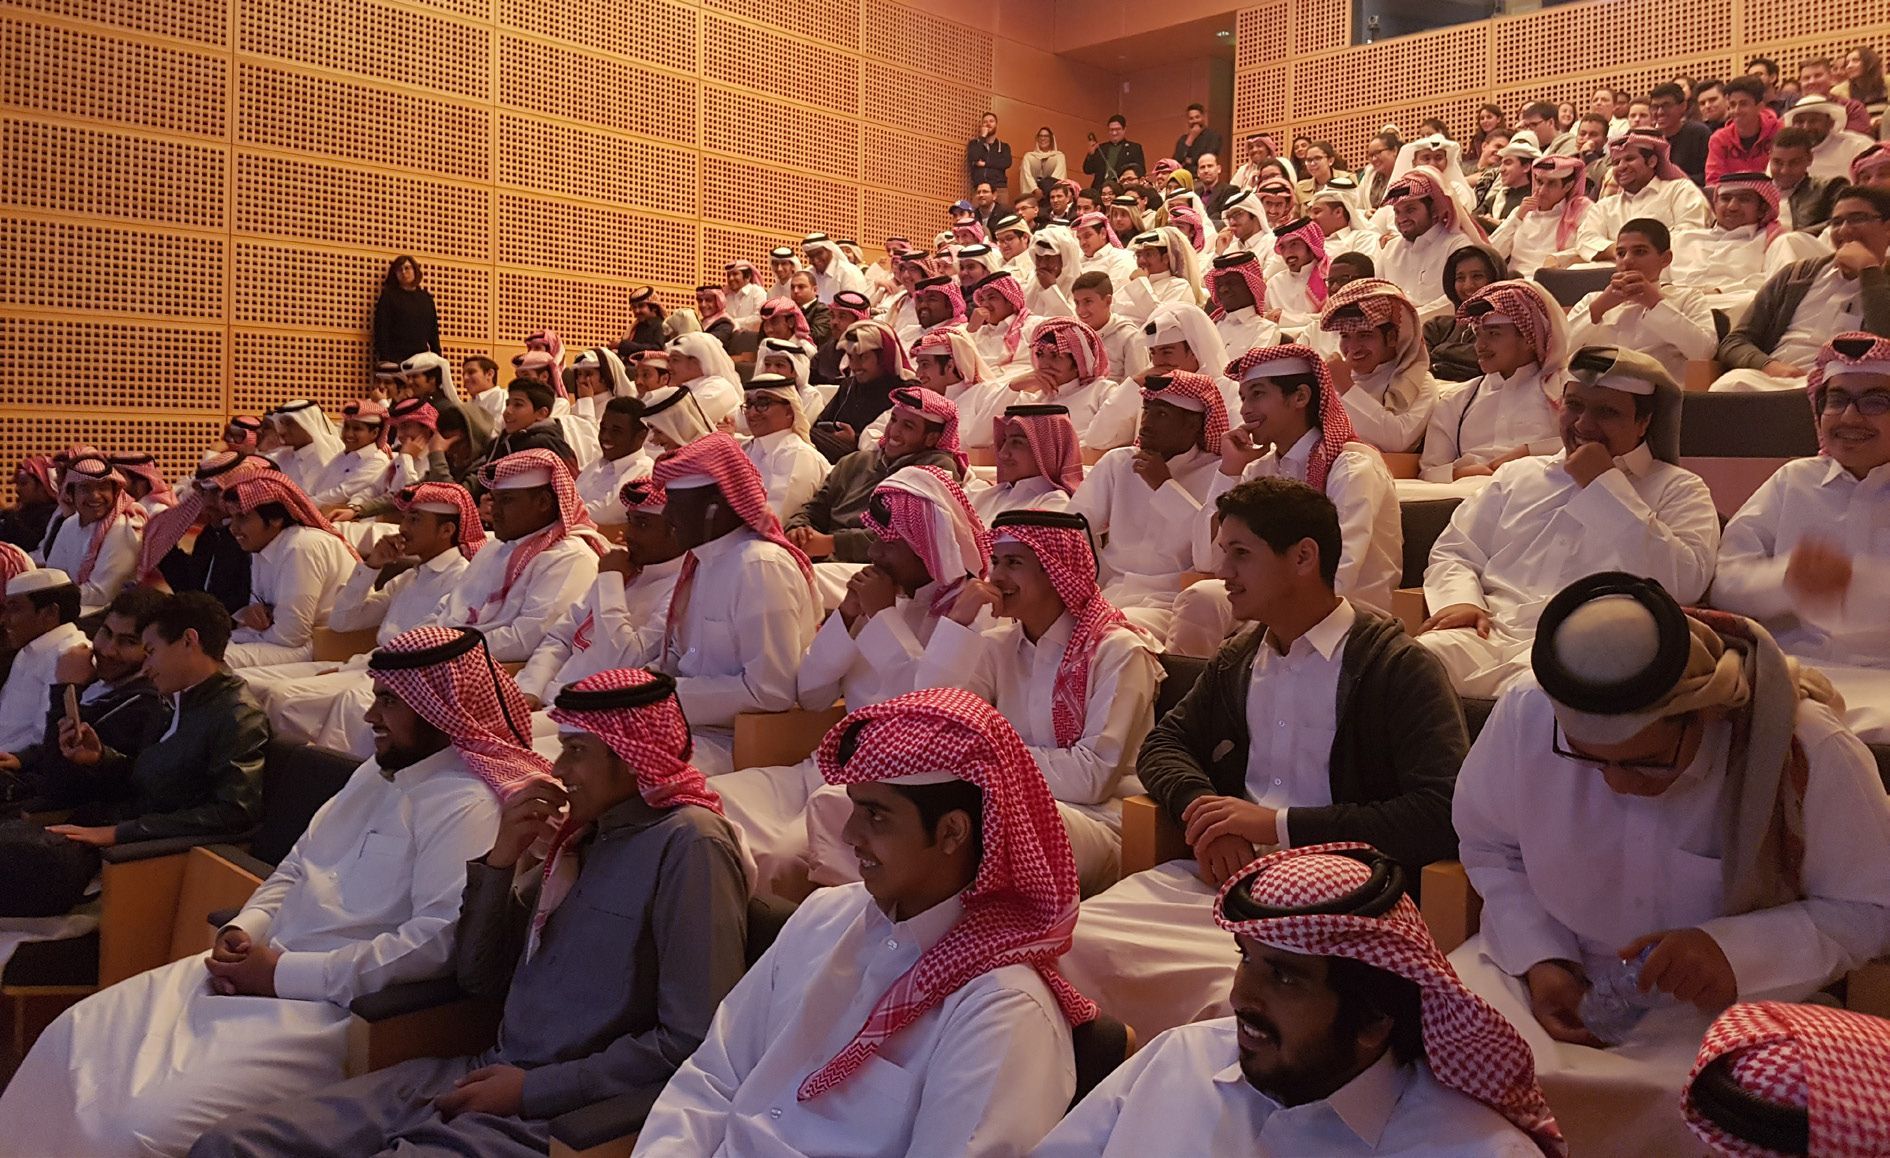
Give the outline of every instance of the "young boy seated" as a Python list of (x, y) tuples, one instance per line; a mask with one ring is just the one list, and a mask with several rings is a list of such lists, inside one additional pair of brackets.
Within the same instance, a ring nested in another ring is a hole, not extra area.
[(391, 462), (386, 443), (389, 420), (387, 408), (380, 403), (368, 400), (355, 400), (344, 404), (340, 438), (343, 450), (328, 462), (307, 488), (311, 498), (319, 508), (325, 511), (350, 504), (353, 500), (374, 497), (383, 491)]
[(551, 386), (533, 379), (519, 378), (508, 384), (506, 405), (502, 413), (502, 431), (489, 450), (488, 461), (495, 462), (510, 454), (529, 449), (549, 450), (563, 460), (574, 477), (580, 469), (577, 454), (553, 416), (556, 398)]
[(307, 494), (284, 476), (264, 472), (233, 485), (225, 496), (231, 535), (251, 557), (251, 603), (234, 614), (236, 625), (227, 659), (232, 668), (307, 661), (312, 657), (312, 630), (323, 625), (339, 591), (360, 557), (317, 509)]
[(817, 758), (827, 783), (845, 785), (853, 805), (844, 838), (856, 851), (863, 882), (819, 891), (798, 909), (770, 949), (721, 1004), (704, 1042), (670, 1081), (638, 1135), (636, 1155), (1022, 1154), (1039, 1141), (1065, 1110), (1076, 1082), (1069, 1026), (1094, 1017), (1097, 1010), (1055, 972), (1077, 916), (1077, 872), (1045, 781), (1011, 726), (991, 706), (963, 691), (931, 688), (851, 713), (823, 739)]
[(630, 1090), (665, 1082), (702, 1041), (717, 1006), (743, 972), (747, 890), (737, 840), (704, 776), (688, 763), (691, 740), (670, 679), (640, 669), (599, 672), (562, 690), (550, 714), (561, 729), (555, 781), (536, 779), (506, 802), (491, 850), (468, 863), (455, 952), (455, 973), (467, 993), (505, 999), (497, 1045), (476, 1056), (414, 1059), (320, 1091), (228, 1117), (192, 1146), (192, 1158), (260, 1154), (432, 1152), (527, 1153), (549, 1146), (548, 1119)]
[(618, 496), (624, 484), (635, 478), (648, 477), (654, 458), (644, 450), (650, 431), (642, 420), (644, 405), (640, 398), (616, 395), (603, 404), (598, 424), (600, 457), (578, 472), (573, 483), (591, 519), (599, 525), (621, 524), (623, 511)]
[(1635, 218), (1622, 226), (1614, 243), (1614, 274), (1607, 287), (1583, 297), (1568, 313), (1570, 349), (1604, 345), (1628, 348), (1655, 358), (1675, 381), (1686, 380), (1686, 362), (1710, 358), (1719, 341), (1709, 301), (1698, 291), (1663, 280), (1674, 258), (1668, 229), (1652, 218)]
[(1149, 368), (1150, 361), (1142, 326), (1122, 315), (1114, 312), (1115, 287), (1110, 274), (1101, 270), (1092, 270), (1079, 276), (1072, 286), (1072, 299), (1077, 319), (1092, 330), (1102, 342), (1111, 372), (1119, 381), (1137, 377)]

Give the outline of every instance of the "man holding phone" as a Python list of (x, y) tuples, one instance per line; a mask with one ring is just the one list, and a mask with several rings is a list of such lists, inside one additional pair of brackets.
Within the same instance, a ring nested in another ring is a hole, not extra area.
[(1142, 146), (1126, 138), (1126, 119), (1121, 113), (1110, 115), (1107, 124), (1107, 140), (1099, 144), (1094, 132), (1088, 133), (1088, 146), (1082, 170), (1091, 177), (1093, 186), (1107, 181), (1120, 181), (1125, 170), (1132, 169), (1139, 173), (1148, 171)]

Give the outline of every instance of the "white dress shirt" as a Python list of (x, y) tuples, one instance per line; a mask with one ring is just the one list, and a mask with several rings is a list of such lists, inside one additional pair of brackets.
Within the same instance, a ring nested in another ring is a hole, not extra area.
[(495, 792), (463, 766), (457, 750), (450, 746), (389, 775), (372, 759), (361, 765), (340, 792), (319, 809), (291, 851), (230, 923), (248, 933), (254, 943), (284, 950), (276, 965), (274, 983), (278, 998), (348, 1004), (353, 998), (402, 982), (434, 977), (450, 967), (467, 862), (485, 855), (497, 830), (500, 805)]
[(1097, 271), (1105, 272), (1111, 279), (1113, 293), (1119, 293), (1131, 278), (1136, 268), (1136, 264), (1133, 254), (1124, 247), (1104, 244), (1094, 254), (1082, 259), (1081, 270), (1085, 273)]
[(383, 491), (391, 461), (386, 451), (377, 445), (370, 443), (358, 450), (342, 452), (330, 460), (316, 477), (308, 492), (315, 505), (323, 511), (348, 504), (358, 498), (370, 497)]
[(927, 1158), (1023, 1154), (1057, 1123), (1076, 1087), (1068, 1023), (1034, 968), (1008, 965), (974, 978), (885, 1042), (849, 1080), (809, 1101), (796, 1098), (803, 1080), (848, 1044), (886, 990), (961, 919), (963, 904), (956, 896), (901, 923), (888, 920), (859, 883), (818, 890), (796, 910), (772, 947), (723, 1000), (704, 1041), (665, 1087), (638, 1136), (634, 1154), (748, 1158), (871, 1158), (886, 1155)]
[(1379, 236), (1371, 230), (1349, 226), (1339, 232), (1327, 235), (1324, 246), (1328, 258), (1351, 252), (1360, 253), (1375, 259), (1381, 248)]
[[(1342, 547), (1334, 585), (1339, 594), (1386, 614), (1391, 614), (1391, 596), (1403, 573), (1403, 544), (1401, 514), (1394, 483), (1377, 451), (1360, 442), (1348, 442), (1329, 468), (1323, 491), (1339, 511)], [(1313, 427), (1281, 456), (1275, 448), (1247, 466), (1238, 479), (1216, 470), (1196, 524), (1194, 570), (1208, 572), (1218, 569), (1220, 552), (1213, 542), (1212, 521), (1216, 499), (1242, 482), (1256, 478), (1278, 476), (1305, 483), (1310, 455), (1320, 441), (1321, 431)]]
[(15, 653), (10, 670), (0, 688), (0, 753), (15, 753), (44, 739), (51, 703), (49, 690), (55, 681), (55, 667), (61, 655), (87, 644), (86, 635), (72, 623), (58, 625), (36, 637)]
[[(1890, 667), (1890, 619), (1883, 610), (1890, 593), (1890, 466), (1878, 467), (1861, 480), (1826, 456), (1787, 461), (1755, 492), (1724, 529), (1711, 596), (1713, 605), (1760, 620), (1787, 653), (1809, 659), (1872, 667)], [(1830, 544), (1850, 555), (1853, 574), (1849, 590), (1834, 602), (1812, 602), (1786, 589), (1783, 578), (1793, 549), (1808, 540)]]
[(1323, 807), (1332, 804), (1330, 773), (1332, 747), (1336, 731), (1337, 691), (1345, 641), (1356, 620), (1356, 610), (1343, 598), (1324, 620), (1293, 641), (1284, 656), (1278, 653), (1269, 634), (1257, 650), (1246, 698), (1246, 718), (1250, 739), (1246, 776), (1247, 794), (1258, 804), (1276, 810), (1276, 842), (1283, 847), (1290, 845), (1288, 814), (1291, 807)]
[(473, 626), (485, 635), (488, 649), (498, 663), (526, 661), (557, 617), (584, 597), (584, 592), (597, 578), (598, 555), (580, 537), (570, 534), (538, 553), (521, 573), (500, 604), (488, 603), (488, 598), (502, 587), (507, 562), (521, 541), (491, 541), (475, 556), (446, 600), (439, 607), (436, 622), (449, 627)]
[(1794, 261), (1817, 254), (1800, 251), (1796, 245), (1779, 245), (1756, 225), (1727, 230), (1715, 225), (1678, 230), (1672, 234), (1673, 262), (1668, 273), (1674, 283), (1710, 294), (1755, 293), (1771, 275)]
[(1483, 464), (1524, 444), (1532, 455), (1552, 453), (1561, 446), (1558, 415), (1545, 390), (1545, 382), (1559, 399), (1562, 391), (1561, 368), (1547, 371), (1532, 361), (1508, 376), (1486, 374), (1454, 386), (1442, 386), (1430, 414), (1420, 464), (1420, 479), (1436, 482), (1452, 482), (1455, 467)]
[(1442, 279), (1449, 256), (1472, 242), (1462, 231), (1435, 226), (1412, 242), (1399, 233), (1383, 243), (1376, 260), (1377, 276), (1398, 286), (1413, 303), (1422, 322), (1454, 312), (1456, 307), (1446, 294)]
[(728, 317), (738, 323), (759, 317), (760, 309), (766, 299), (766, 294), (762, 287), (751, 282), (744, 285), (734, 293), (726, 295), (725, 311)]
[(1154, 489), (1132, 470), (1137, 448), (1126, 446), (1109, 451), (1089, 470), (1071, 500), (1069, 510), (1086, 516), (1095, 535), (1109, 537), (1098, 558), (1104, 592), (1118, 608), (1171, 606), (1182, 585), (1182, 575), (1192, 568), (1194, 528), (1220, 457), (1195, 448), (1167, 461), (1172, 477)]
[(789, 428), (748, 440), (743, 451), (758, 470), (767, 493), (769, 505), (783, 523), (799, 512), (817, 491), (829, 472), (831, 464), (804, 438)]
[[(646, 667), (658, 658), (670, 599), (683, 561), (681, 557), (643, 567), (629, 583), (615, 571), (600, 571), (582, 601), (557, 618), (515, 678), (521, 692), (548, 705), (564, 686), (606, 669)], [(575, 638), (588, 615), (591, 623), (587, 646), (579, 647)]]
[(1010, 510), (1029, 509), (1063, 511), (1069, 508), (1069, 496), (1043, 475), (1036, 475), (1013, 483), (998, 483), (978, 490), (969, 496), (980, 521), (988, 528), (997, 515)]
[[(1890, 948), (1890, 808), (1870, 752), (1820, 705), (1800, 703), (1795, 733), (1810, 765), (1803, 812), (1802, 900), (1743, 914), (1726, 914), (1722, 858), (1734, 853), (1722, 844), (1731, 721), (1708, 722), (1697, 756), (1663, 794), (1651, 798), (1610, 791), (1593, 766), (1554, 755), (1549, 748), (1554, 708), (1527, 673), (1506, 691), (1461, 768), (1452, 810), (1464, 865), (1484, 905), (1481, 923), (1484, 953), (1504, 972), (1518, 976), (1543, 959), (1613, 962), (1620, 947), (1647, 933), (1698, 926), (1712, 936), (1734, 969), (1740, 1000), (1800, 1000), (1839, 975)], [(1517, 770), (1528, 769), (1528, 792), (1517, 792)]]
[(1400, 1066), (1389, 1052), (1326, 1099), (1286, 1108), (1248, 1084), (1240, 1067), (1236, 1020), (1223, 1018), (1180, 1026), (1162, 1033), (1104, 1080), (1031, 1152), (1032, 1158), (1145, 1158), (1152, 1155), (1218, 1155), (1261, 1154), (1286, 1156), (1453, 1155), (1483, 1158), (1533, 1158), (1542, 1152), (1532, 1139), (1489, 1106), (1439, 1083), (1423, 1061)]
[(332, 458), (337, 456), (326, 452), (330, 449), (337, 449), (341, 445), (337, 441), (327, 448), (320, 442), (314, 442), (299, 448), (280, 446), (268, 455), (282, 473), (286, 475), (306, 492), (312, 492), (313, 487)]
[(1581, 258), (1589, 261), (1613, 245), (1622, 226), (1635, 218), (1651, 218), (1659, 221), (1672, 232), (1687, 227), (1706, 227), (1714, 221), (1711, 207), (1700, 188), (1686, 178), (1668, 179), (1655, 176), (1637, 193), (1622, 191), (1598, 199), (1585, 214), (1575, 240), (1575, 249)]
[[(1007, 407), (1021, 402), (1019, 395), (1010, 389), (1007, 381), (993, 379), (976, 383), (956, 383), (947, 387), (944, 395), (958, 407), (960, 442), (964, 448), (993, 446), (994, 425), (993, 419), (1000, 416)], [(873, 425), (883, 429), (883, 424), (877, 419)]]
[(292, 524), (284, 527), (268, 545), (251, 556), (251, 604), (269, 607), (272, 623), (265, 631), (239, 626), (233, 630), (225, 660), (233, 667), (254, 666), (298, 662), (311, 658), (313, 628), (324, 625), (338, 593), (357, 565), (357, 560), (342, 539), (317, 528)]
[(1637, 302), (1622, 303), (1607, 311), (1599, 322), (1594, 320), (1592, 308), (1601, 291), (1584, 296), (1570, 311), (1568, 346), (1571, 351), (1594, 345), (1611, 345), (1644, 353), (1660, 362), (1678, 386), (1685, 381), (1687, 361), (1712, 358), (1719, 341), (1710, 303), (1701, 292), (1672, 284), (1660, 286), (1661, 300), (1651, 309)]
[(1071, 298), (1056, 281), (1047, 286), (1043, 285), (1033, 269), (1016, 275), (1017, 282), (1024, 287), (1027, 312), (1034, 318), (1065, 317), (1076, 317), (1076, 312)]
[[(137, 579), (136, 568), (141, 546), (142, 528), (124, 517), (108, 516), (115, 520), (106, 534), (87, 581), (79, 585), (82, 614), (88, 614), (104, 609), (127, 584)], [(43, 561), (44, 567), (62, 570), (76, 582), (96, 525), (82, 525), (79, 517), (73, 514), (60, 524)]]
[(1719, 519), (1707, 485), (1690, 471), (1656, 460), (1643, 442), (1585, 487), (1579, 487), (1564, 467), (1565, 454), (1524, 458), (1500, 467), (1490, 483), (1462, 502), (1434, 546), (1424, 582), (1427, 605), (1434, 611), (1459, 603), (1484, 608), (1500, 631), (1517, 639), (1531, 639), (1543, 606), (1566, 585), (1586, 575), (1616, 570), (1655, 579), (1683, 606), (1699, 601), (1711, 580), (1719, 542)]
[(796, 705), (796, 672), (818, 625), (818, 601), (801, 571), (785, 549), (742, 527), (692, 550), (699, 563), (689, 588), (675, 591), (677, 630), (661, 651), (661, 669), (677, 679), (678, 698), (693, 729), (732, 729), (735, 715), (744, 711), (782, 711)]
[(1199, 305), (1192, 287), (1186, 280), (1170, 272), (1131, 278), (1114, 298), (1116, 312), (1138, 324), (1146, 323), (1156, 307), (1166, 302)]
[(869, 286), (863, 273), (856, 265), (836, 257), (829, 263), (827, 272), (819, 272), (810, 264), (806, 269), (814, 278), (818, 299), (821, 303), (830, 305), (838, 292), (853, 290), (864, 295), (869, 292)]
[(631, 480), (649, 477), (654, 460), (641, 449), (614, 460), (600, 457), (579, 471), (574, 481), (578, 495), (594, 522), (600, 525), (619, 525), (626, 522), (626, 513), (618, 494), (623, 485)]
[[(1252, 307), (1243, 307), (1237, 310), (1225, 312), (1215, 323), (1216, 330), (1221, 339), (1229, 361), (1235, 360), (1252, 348), (1281, 344), (1281, 327), (1260, 314)], [(1203, 367), (1202, 372), (1218, 377), (1224, 367)], [(1268, 306), (1273, 307), (1271, 283), (1269, 283)]]
[(496, 431), (502, 427), (502, 416), (507, 401), (508, 393), (502, 386), (494, 385), (474, 396), (471, 400), (471, 405), (486, 415), (489, 428)]
[(1848, 180), (1851, 163), (1857, 155), (1875, 143), (1868, 135), (1836, 126), (1813, 150), (1808, 175), (1813, 178), (1824, 180), (1833, 179)]
[[(1566, 250), (1557, 242), (1564, 217), (1564, 207), (1560, 203), (1552, 209), (1515, 212), (1503, 220), (1490, 236), (1490, 246), (1507, 259), (1512, 274), (1519, 277), (1532, 276), (1550, 256)], [(1592, 210), (1592, 205), (1578, 217), (1578, 230), (1567, 249), (1572, 250), (1578, 242), (1580, 221)]]
[[(1772, 353), (1774, 359), (1798, 366), (1808, 371), (1813, 367), (1819, 350), (1834, 334), (1863, 329), (1861, 280), (1844, 277), (1835, 262), (1831, 262), (1815, 277)], [(1793, 388), (1802, 388), (1802, 380), (1792, 379)]]
[(377, 625), (376, 642), (380, 645), (413, 628), (434, 622), (438, 609), (462, 579), (470, 563), (456, 547), (450, 547), (429, 560), (400, 573), (377, 590), (373, 587), (379, 572), (363, 563), (357, 564), (329, 610), (327, 625), (337, 631), (354, 631)]
[[(1419, 357), (1401, 373), (1397, 370), (1395, 361), (1390, 359), (1369, 373), (1353, 375), (1353, 386), (1340, 397), (1360, 440), (1384, 452), (1407, 453), (1419, 449), (1440, 387), (1429, 369), (1427, 358)], [(1415, 394), (1409, 407), (1393, 413), (1384, 400), (1393, 396), (1393, 383), (1399, 384), (1399, 394)]]
[(876, 704), (914, 690), (916, 675), (919, 659), (940, 620), (931, 611), (932, 600), (939, 590), (937, 583), (927, 583), (910, 596), (899, 594), (893, 606), (857, 621), (851, 630), (838, 610), (826, 616), (802, 660), (797, 678), (797, 696), (801, 707), (822, 711), (843, 698), (849, 710)]

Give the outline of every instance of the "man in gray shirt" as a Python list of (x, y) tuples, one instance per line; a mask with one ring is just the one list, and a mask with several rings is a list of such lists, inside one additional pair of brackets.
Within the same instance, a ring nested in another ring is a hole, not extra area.
[[(748, 882), (739, 838), (701, 773), (688, 763), (690, 737), (670, 678), (638, 668), (604, 671), (563, 688), (549, 713), (562, 729), (557, 784), (535, 781), (506, 803), (492, 851), (469, 863), (456, 949), (458, 981), (470, 994), (505, 998), (498, 1045), (477, 1057), (416, 1059), (295, 1099), (230, 1117), (200, 1138), (190, 1155), (371, 1154), (406, 1146), (490, 1158), (546, 1153), (549, 1118), (668, 1078), (700, 1043), (721, 1000), (743, 973)], [(550, 849), (543, 861), (533, 855), (542, 840)]]

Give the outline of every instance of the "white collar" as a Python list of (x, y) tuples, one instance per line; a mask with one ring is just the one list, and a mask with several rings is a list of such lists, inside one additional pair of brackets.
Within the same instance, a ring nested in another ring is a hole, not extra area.
[[(1341, 597), (1337, 607), (1326, 617), (1291, 643), (1286, 654), (1291, 655), (1297, 652), (1303, 655), (1307, 647), (1314, 650), (1324, 659), (1329, 661), (1349, 633), (1356, 620), (1356, 611), (1347, 599)], [(1272, 646), (1270, 630), (1262, 645), (1277, 658), (1281, 658), (1277, 649)]]
[(1873, 469), (1862, 479), (1858, 479), (1834, 459), (1826, 455), (1827, 466), (1818, 482), (1825, 487), (1842, 480), (1848, 480), (1854, 484), (1875, 483), (1890, 483), (1890, 462)]
[(738, 526), (725, 535), (697, 546), (692, 551), (699, 561), (706, 561), (719, 555), (736, 551), (749, 542), (759, 541), (760, 537), (754, 530), (744, 524)]
[(60, 624), (36, 637), (20, 649), (18, 653), (23, 656), (28, 654), (37, 655), (54, 652), (62, 653), (76, 644), (85, 642), (85, 635), (74, 623)]
[(1415, 1067), (1399, 1065), (1388, 1049), (1378, 1060), (1326, 1099), (1300, 1107), (1284, 1107), (1248, 1084), (1237, 1060), (1214, 1075), (1212, 1079), (1217, 1084), (1241, 1087), (1279, 1108), (1275, 1112), (1290, 1113), (1325, 1106), (1367, 1146), (1375, 1147), (1396, 1108), (1415, 1075)]
[(1308, 461), (1313, 449), (1321, 440), (1321, 430), (1317, 427), (1312, 427), (1283, 454), (1278, 456), (1282, 462), (1304, 463)]
[(423, 562), (417, 569), (436, 574), (443, 573), (454, 565), (454, 560), (465, 561), (457, 545), (449, 547), (432, 558)]
[(914, 943), (921, 954), (927, 951), (964, 917), (964, 903), (960, 892), (904, 921), (895, 921), (868, 896), (868, 919), (876, 928), (890, 931), (892, 939)]

